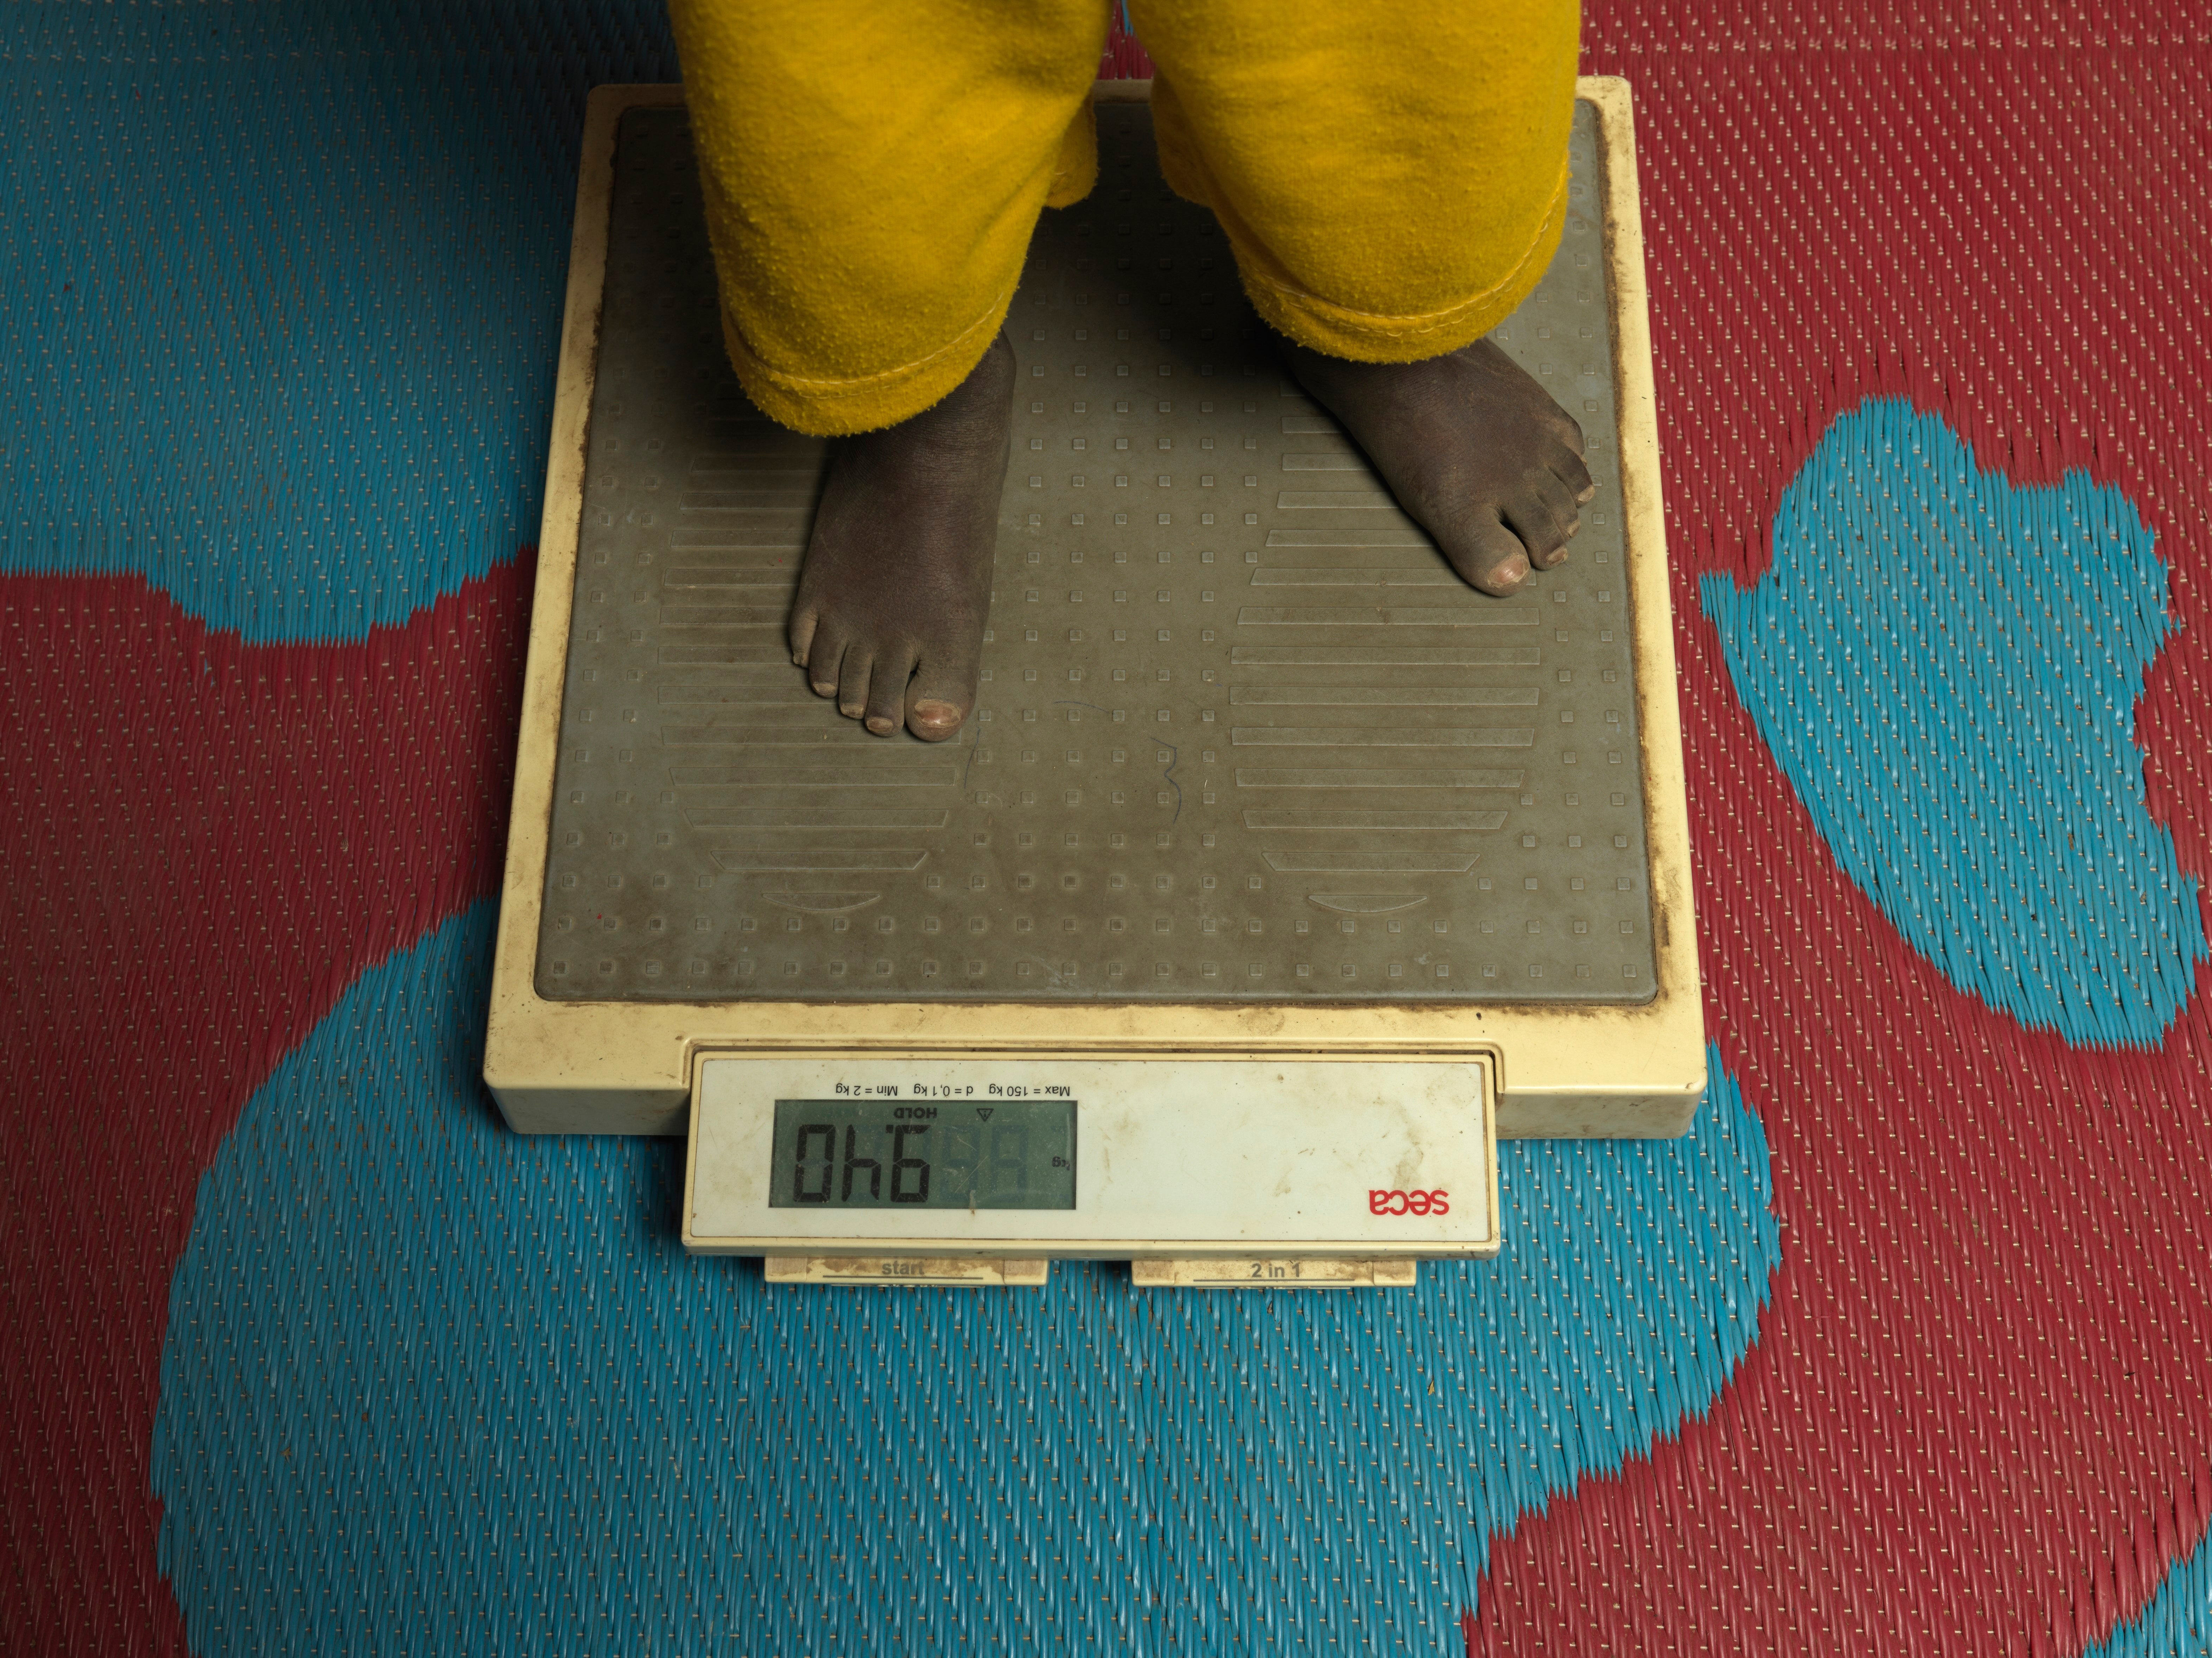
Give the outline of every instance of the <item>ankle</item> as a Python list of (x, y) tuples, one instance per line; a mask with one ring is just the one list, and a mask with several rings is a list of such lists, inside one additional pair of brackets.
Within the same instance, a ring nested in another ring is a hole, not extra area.
[(1001, 332), (969, 376), (939, 402), (902, 422), (863, 436), (894, 451), (908, 451), (918, 446), (933, 450), (970, 451), (985, 455), (1004, 447), (1012, 422), (1012, 404), (1016, 377), (1012, 349)]

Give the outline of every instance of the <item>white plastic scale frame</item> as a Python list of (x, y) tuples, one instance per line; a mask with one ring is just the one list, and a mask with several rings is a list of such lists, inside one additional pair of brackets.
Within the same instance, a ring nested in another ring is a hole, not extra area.
[[(704, 1060), (691, 1118), (682, 1238), (692, 1252), (784, 1257), (790, 1264), (770, 1277), (852, 1282), (1042, 1282), (1048, 1257), (1133, 1259), (1139, 1283), (1278, 1287), (1410, 1284), (1418, 1258), (1494, 1255), (1499, 1246), (1493, 1088), (1486, 1059), (1443, 1063), (1238, 1060), (1109, 1060), (1042, 1057), (953, 1061)], [(981, 1182), (953, 1181), (950, 1204), (929, 1207), (931, 1160), (944, 1188), (952, 1135), (979, 1139), (1024, 1109), (1043, 1109), (1063, 1127), (1061, 1139), (1024, 1145), (1032, 1181), (1060, 1186), (1025, 1207), (974, 1207), (957, 1200)], [(898, 1124), (898, 1137), (854, 1134), (854, 1118)], [(848, 1207), (856, 1176), (882, 1206)]]
[[(1206, 1001), (1036, 1005), (1006, 1002), (550, 1001), (534, 986), (581, 515), (586, 433), (596, 366), (617, 124), (629, 107), (681, 102), (680, 87), (605, 87), (592, 92), (584, 138), (484, 1072), (511, 1127), (536, 1133), (692, 1134), (684, 1240), (696, 1249), (770, 1255), (770, 1276), (869, 1282), (1038, 1282), (1047, 1256), (1107, 1255), (1139, 1260), (1140, 1283), (1218, 1284), (1245, 1271), (1252, 1282), (1409, 1282), (1412, 1258), (1495, 1252), (1495, 1198), (1411, 1235), (1306, 1217), (1300, 1239), (1267, 1227), (1120, 1224), (1078, 1237), (1027, 1218), (1018, 1236), (986, 1237), (983, 1228), (868, 1236), (855, 1223), (834, 1236), (748, 1210), (741, 1191), (701, 1182), (699, 1158), (719, 1145), (718, 1100), (795, 1098), (823, 1079), (897, 1087), (916, 1074), (1081, 1073), (1085, 1124), (1154, 1102), (1282, 1100), (1320, 1086), (1386, 1100), (1455, 1098), (1461, 1121), (1481, 1121), (1485, 1138), (1668, 1138), (1686, 1131), (1706, 1088), (1669, 594), (1659, 483), (1646, 292), (1629, 93), (1623, 80), (1587, 76), (1577, 89), (1600, 120), (1629, 604), (1644, 785), (1656, 986), (1650, 1001), (1634, 1005)], [(1345, 1191), (1419, 1189), (1352, 1174)], [(927, 1248), (963, 1256), (938, 1263), (885, 1258)], [(1145, 83), (1101, 83), (1100, 97), (1143, 96)]]

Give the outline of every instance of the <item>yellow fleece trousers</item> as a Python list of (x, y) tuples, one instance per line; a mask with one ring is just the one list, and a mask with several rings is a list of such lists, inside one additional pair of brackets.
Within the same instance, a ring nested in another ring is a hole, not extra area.
[[(672, 0), (732, 363), (762, 410), (803, 433), (839, 436), (890, 425), (933, 405), (972, 371), (1003, 323), (1040, 210), (1081, 200), (1097, 175), (1091, 88), (1107, 33), (1109, 0)], [(1246, 291), (1262, 318), (1291, 338), (1328, 355), (1366, 361), (1415, 361), (1467, 345), (1506, 317), (1540, 278), (1564, 227), (1579, 17), (1577, 0), (1130, 0), (1131, 18), (1158, 69), (1151, 99), (1163, 164), (1172, 188), (1214, 210), (1233, 246)]]

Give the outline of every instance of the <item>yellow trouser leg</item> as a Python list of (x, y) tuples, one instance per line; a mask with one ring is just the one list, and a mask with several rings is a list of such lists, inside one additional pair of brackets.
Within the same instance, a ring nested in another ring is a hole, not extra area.
[[(1097, 174), (1088, 90), (1106, 31), (1106, 0), (673, 0), (732, 366), (762, 410), (801, 431), (838, 435), (891, 425), (933, 404), (968, 375), (1002, 322), (1039, 210), (1085, 195)], [(1250, 298), (1273, 326), (1319, 351), (1359, 361), (1414, 361), (1457, 349), (1489, 331), (1531, 290), (1557, 246), (1564, 219), (1578, 15), (1575, 0), (1132, 0), (1135, 21), (1162, 70), (1153, 104), (1164, 161), (1175, 188), (1214, 209), (1233, 243)]]
[(1176, 191), (1213, 209), (1234, 246), (1249, 295), (1265, 319), (1293, 339), (1328, 355), (1368, 361), (1412, 361), (1451, 351), (1486, 334), (1532, 290), (1558, 246), (1565, 219), (1579, 15), (1575, 0), (1131, 0), (1132, 21), (1160, 69), (1152, 100), (1164, 166)]
[(806, 433), (836, 436), (894, 424), (938, 402), (972, 371), (1001, 325), (1041, 208), (1079, 200), (1096, 178), (1096, 146), (1088, 96), (1107, 31), (1106, 0), (672, 0), (732, 364), (749, 396), (769, 416)]

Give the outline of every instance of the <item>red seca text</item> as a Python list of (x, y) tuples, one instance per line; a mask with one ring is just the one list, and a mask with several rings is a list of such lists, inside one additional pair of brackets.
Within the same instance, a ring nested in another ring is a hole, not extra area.
[(1449, 1212), (1448, 1192), (1442, 1189), (1431, 1191), (1414, 1191), (1370, 1189), (1369, 1195), (1370, 1212), (1376, 1215), (1443, 1215)]

